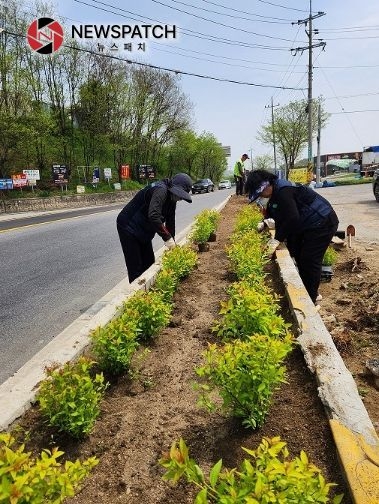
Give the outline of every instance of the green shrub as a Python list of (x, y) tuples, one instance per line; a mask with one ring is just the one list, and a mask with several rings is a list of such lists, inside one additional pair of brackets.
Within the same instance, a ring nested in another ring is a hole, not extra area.
[(124, 303), (124, 312), (122, 316), (127, 318), (131, 317), (135, 317), (138, 332), (141, 339), (147, 340), (158, 334), (160, 330), (167, 326), (171, 318), (172, 304), (165, 302), (163, 295), (157, 291), (151, 290), (149, 291), (138, 291)]
[(138, 332), (136, 319), (132, 318), (120, 317), (109, 323), (104, 327), (99, 327), (92, 331), (90, 335), (92, 342), (92, 349), (99, 366), (105, 371), (115, 374), (119, 374), (129, 369), (132, 357), (139, 345), (137, 341)]
[(262, 236), (255, 230), (245, 231), (245, 234), (234, 234), (231, 240), (231, 244), (226, 247), (226, 252), (231, 264), (232, 269), (236, 274), (239, 279), (243, 279), (248, 276), (263, 277), (264, 275), (264, 267), (269, 261), (262, 252)]
[(239, 211), (236, 222), (234, 232), (235, 234), (242, 235), (248, 231), (256, 231), (258, 223), (262, 221), (263, 217), (262, 213), (258, 209), (256, 205), (251, 204), (244, 207)]
[(288, 334), (283, 340), (273, 339), (267, 336), (255, 334), (251, 336), (245, 341), (238, 340), (220, 347), (214, 344), (210, 345), (204, 355), (206, 364), (196, 369), (198, 376), (206, 380), (206, 384), (197, 387), (201, 393), (200, 404), (211, 411), (217, 410), (217, 402), (212, 399), (212, 393), (216, 390), (223, 401), (221, 409), (225, 412), (243, 419), (242, 424), (253, 429), (262, 425), (268, 412), (273, 394), (280, 384), (285, 381), (285, 367), (282, 362), (292, 348), (292, 337)]
[(163, 455), (158, 463), (167, 470), (162, 479), (176, 483), (184, 476), (188, 482), (193, 484), (200, 490), (194, 501), (195, 504), (231, 504), (235, 503), (258, 504), (297, 504), (304, 503), (340, 504), (344, 495), (338, 495), (333, 498), (329, 498), (329, 492), (335, 484), (326, 482), (320, 470), (309, 461), (305, 452), (301, 451), (300, 456), (291, 460), (285, 442), (281, 441), (280, 437), (264, 438), (256, 450), (242, 449), (250, 456), (242, 462), (240, 469), (235, 468), (230, 470), (222, 468), (222, 460), (218, 461), (211, 469), (208, 478), (204, 475), (203, 471), (194, 460), (189, 458), (189, 451), (183, 439), (173, 444), (169, 453)]
[(29, 502), (36, 504), (42, 504), (48, 502), (59, 504), (64, 501), (66, 497), (73, 497), (79, 489), (79, 484), (99, 462), (96, 458), (92, 457), (82, 462), (78, 460), (74, 462), (68, 461), (63, 465), (56, 460), (64, 454), (56, 448), (50, 450), (43, 450), (38, 458), (32, 458), (30, 453), (24, 451), (24, 445), (14, 448), (15, 440), (9, 433), (0, 433), (0, 502), (12, 504), (23, 504)]
[(91, 367), (94, 363), (83, 357), (74, 363), (68, 362), (60, 368), (54, 366), (46, 370), (47, 378), (41, 383), (37, 397), (42, 414), (47, 420), (49, 425), (57, 427), (61, 431), (65, 432), (76, 438), (80, 438), (91, 432), (100, 411), (99, 404), (106, 388), (103, 375), (97, 373), (92, 380), (90, 373)]
[(161, 293), (163, 300), (167, 303), (171, 303), (173, 299), (173, 296), (176, 290), (178, 285), (178, 281), (177, 274), (175, 274), (173, 270), (169, 269), (161, 269), (157, 275), (154, 283), (153, 290), (157, 291), (157, 292)]
[(213, 226), (211, 221), (207, 219), (197, 219), (194, 223), (190, 237), (191, 241), (197, 244), (206, 243), (211, 235)]
[(322, 264), (326, 266), (333, 266), (336, 262), (338, 258), (338, 254), (336, 250), (331, 246), (329, 246), (326, 251), (323, 258)]
[(191, 249), (189, 245), (184, 246), (177, 246), (172, 249), (165, 252), (162, 259), (162, 269), (171, 271), (174, 275), (177, 281), (181, 280), (189, 275), (195, 267), (197, 263), (198, 259), (196, 252)]
[(201, 212), (201, 213), (204, 217), (204, 218), (209, 220), (211, 224), (211, 233), (217, 232), (216, 231), (221, 217), (219, 212), (216, 210), (210, 209), (206, 209)]
[(220, 217), (220, 213), (214, 210), (205, 209), (196, 216), (190, 235), (190, 240), (194, 243), (198, 244), (207, 242), (211, 234), (215, 232), (217, 228)]
[(253, 334), (259, 333), (274, 337), (278, 337), (286, 333), (288, 326), (279, 314), (279, 306), (274, 295), (270, 294), (267, 288), (265, 290), (260, 284), (254, 285), (249, 281), (234, 282), (228, 292), (230, 295), (229, 300), (220, 302), (221, 308), (219, 313), (222, 317), (212, 326), (212, 331), (217, 333), (218, 336), (224, 339), (237, 338), (245, 338)]

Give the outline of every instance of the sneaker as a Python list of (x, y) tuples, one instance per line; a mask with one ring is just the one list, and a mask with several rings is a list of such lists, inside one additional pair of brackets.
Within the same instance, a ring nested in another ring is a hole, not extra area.
[(323, 299), (321, 294), (318, 294), (316, 298), (316, 301), (321, 301)]

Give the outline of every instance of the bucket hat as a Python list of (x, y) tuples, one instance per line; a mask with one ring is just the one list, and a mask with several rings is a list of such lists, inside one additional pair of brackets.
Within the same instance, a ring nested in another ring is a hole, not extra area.
[(171, 179), (171, 183), (168, 188), (169, 191), (176, 196), (192, 204), (192, 199), (189, 193), (190, 193), (193, 183), (192, 179), (185, 173), (178, 173)]

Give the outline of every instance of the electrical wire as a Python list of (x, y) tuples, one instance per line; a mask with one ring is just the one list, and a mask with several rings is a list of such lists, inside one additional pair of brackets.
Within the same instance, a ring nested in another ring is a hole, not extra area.
[[(255, 48), (267, 50), (282, 51), (287, 51), (292, 48), (267, 46), (259, 44), (253, 44), (210, 35), (184, 28), (176, 25), (183, 35), (191, 36), (197, 38), (204, 40), (208, 40), (213, 42), (220, 43), (248, 48)], [(92, 0), (92, 4), (88, 3), (83, 0), (73, 0), (77, 3), (80, 3), (86, 5), (95, 9), (125, 17), (125, 15), (118, 13), (97, 5), (93, 5), (93, 3), (116, 9), (129, 14), (129, 19), (135, 20), (138, 22), (145, 22), (147, 19), (151, 21), (161, 23), (160, 21), (146, 16), (142, 19), (136, 19), (131, 16), (140, 16), (137, 14), (98, 0)]]
[[(276, 18), (269, 16), (265, 16), (254, 13), (244, 13), (250, 16), (254, 16), (254, 19), (250, 19), (246, 19), (246, 16), (238, 16), (228, 13), (222, 13), (209, 9), (204, 8), (190, 4), (177, 0), (171, 0), (172, 2), (194, 8), (194, 9), (199, 10), (223, 16), (227, 16), (231, 18), (247, 21), (246, 20), (250, 21), (266, 23), (273, 24), (289, 24), (293, 21), (287, 18), (287, 20), (280, 18)], [(230, 9), (237, 12), (241, 13), (244, 11), (239, 11), (236, 9)], [(265, 19), (255, 19), (257, 17)], [(272, 21), (273, 18), (276, 21)]]
[[(326, 73), (321, 69), (321, 71), (332, 92), (337, 100), (341, 108), (341, 112), (331, 113), (329, 113), (333, 115), (340, 114), (344, 114), (348, 113), (344, 110), (344, 108), (337, 96), (332, 85), (327, 77)], [(349, 116), (346, 116), (346, 118), (351, 128), (361, 145), (363, 145), (363, 143), (352, 123)], [(351, 113), (352, 112), (347, 112), (349, 113)]]
[[(252, 16), (266, 17), (268, 16), (262, 16), (258, 14), (233, 8), (229, 6), (225, 6), (219, 3), (214, 2), (209, 0), (202, 0), (203, 2), (220, 7), (229, 11), (231, 11)], [(287, 22), (291, 22), (293, 20), (290, 20), (282, 18), (272, 17), (270, 16), (269, 18), (283, 21)]]
[(210, 23), (227, 28), (241, 32), (257, 36), (262, 37), (289, 42), (291, 42), (291, 40), (279, 37), (264, 34), (244, 29), (241, 27), (237, 27), (216, 21), (209, 18), (204, 17), (197, 14), (191, 13), (179, 8), (171, 6), (159, 0), (151, 0), (152, 2), (185, 14)]
[[(66, 44), (62, 44), (63, 47), (77, 51), (93, 55), (97, 57), (103, 57), (116, 60), (130, 64), (154, 69), (167, 72), (174, 73), (177, 75), (193, 76), (194, 77), (235, 84), (265, 88), (297, 90), (301, 92), (301, 89), (264, 84), (261, 84), (244, 81), (240, 81), (216, 77), (208, 75), (194, 73), (176, 69), (169, 68), (151, 64), (123, 58), (113, 55), (105, 53), (98, 53), (92, 50), (83, 48), (76, 46), (71, 46)], [(9, 35), (26, 39), (25, 35), (15, 33), (8, 30), (4, 30), (0, 33), (5, 33)]]

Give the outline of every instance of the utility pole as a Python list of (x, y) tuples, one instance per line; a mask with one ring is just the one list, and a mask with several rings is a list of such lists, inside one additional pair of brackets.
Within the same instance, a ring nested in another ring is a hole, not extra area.
[[(306, 110), (308, 115), (308, 169), (313, 165), (312, 142), (312, 90), (313, 72), (312, 49), (318, 47), (325, 49), (326, 43), (320, 39), (318, 43), (313, 44), (313, 33), (312, 20), (325, 15), (325, 12), (319, 12), (312, 16), (312, 0), (309, 0), (310, 8), (309, 17), (303, 20), (298, 20), (297, 23), (291, 23), (294, 24), (304, 24), (309, 30), (305, 30), (309, 41), (308, 46), (304, 47), (299, 47), (291, 50), (292, 54), (295, 55), (300, 51), (309, 50), (308, 67), (308, 97)], [(318, 30), (315, 30), (315, 34), (318, 34)]]
[(321, 138), (321, 102), (319, 102), (318, 107), (318, 124), (317, 145), (317, 153), (316, 174), (316, 184), (320, 183), (320, 166), (321, 152), (320, 148)]
[(271, 107), (271, 115), (272, 133), (273, 141), (274, 161), (274, 173), (277, 174), (277, 167), (276, 148), (275, 130), (274, 125), (274, 106), (279, 106), (279, 104), (273, 104), (273, 97), (271, 97), (271, 105), (266, 105), (265, 108), (267, 108)]

